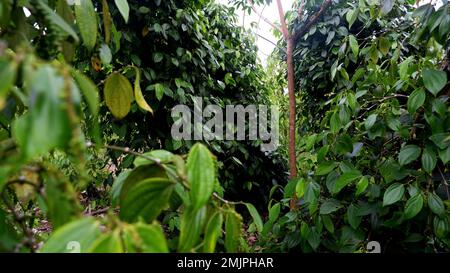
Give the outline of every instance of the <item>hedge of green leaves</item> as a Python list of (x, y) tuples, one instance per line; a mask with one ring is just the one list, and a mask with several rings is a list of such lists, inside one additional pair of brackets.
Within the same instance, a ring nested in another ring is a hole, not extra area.
[[(416, 8), (411, 5), (416, 1), (392, 1), (362, 0), (358, 1), (334, 1), (321, 20), (296, 42), (295, 57), (296, 80), (300, 98), (301, 117), (299, 121), (298, 166), (302, 174), (300, 178), (292, 181), (284, 188), (284, 200), (270, 207), (277, 216), (281, 205), (295, 195), (299, 198), (296, 209), (266, 223), (266, 240), (262, 245), (270, 250), (286, 250), (347, 252), (365, 251), (367, 241), (379, 241), (383, 251), (397, 251), (420, 252), (448, 251), (450, 240), (449, 196), (450, 144), (449, 82), (450, 69), (448, 64), (450, 15), (447, 0), (438, 10), (428, 4)], [(316, 9), (320, 1), (307, 1), (307, 14)], [(297, 28), (303, 23), (293, 19), (290, 27)]]

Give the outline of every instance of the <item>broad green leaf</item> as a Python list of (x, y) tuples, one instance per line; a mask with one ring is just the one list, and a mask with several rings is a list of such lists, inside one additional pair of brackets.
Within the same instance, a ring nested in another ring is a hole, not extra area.
[(249, 212), (252, 217), (253, 221), (254, 222), (256, 227), (258, 231), (258, 232), (262, 232), (263, 226), (263, 222), (260, 215), (256, 209), (253, 205), (249, 203), (245, 203), (246, 206)]
[(349, 30), (351, 27), (354, 23), (358, 17), (359, 11), (359, 9), (355, 8), (357, 9), (352, 9), (348, 11), (346, 15), (346, 19), (349, 24)]
[(432, 172), (436, 166), (437, 160), (436, 154), (435, 153), (432, 149), (428, 148), (425, 148), (423, 151), (421, 159), (423, 169), (427, 172), (429, 173), (433, 173)]
[(447, 83), (447, 74), (443, 71), (441, 71), (433, 69), (423, 69), (422, 73), (424, 84), (428, 91), (429, 91), (435, 96), (442, 90)]
[(325, 227), (330, 233), (334, 233), (334, 225), (331, 219), (330, 215), (321, 215), (321, 218), (323, 223)]
[(128, 253), (168, 253), (169, 251), (166, 239), (163, 231), (160, 225), (156, 223), (152, 224), (145, 224), (140, 222), (135, 224), (126, 224), (123, 230), (123, 241), (125, 248)]
[(15, 81), (16, 77), (17, 64), (15, 62), (11, 62), (7, 60), (2, 59), (1, 61), (0, 59), (0, 80), (1, 78), (0, 85), (0, 110), (2, 110), (5, 105), (6, 97), (11, 88), (12, 88)]
[(138, 68), (136, 67), (135, 66), (136, 76), (134, 84), (134, 95), (137, 103), (140, 108), (153, 114), (153, 110), (148, 104), (145, 100), (144, 95), (143, 97), (142, 91), (140, 85), (140, 72)]
[(356, 230), (359, 226), (361, 222), (362, 218), (359, 214), (358, 216), (358, 208), (353, 204), (352, 204), (348, 207), (347, 212), (347, 216), (348, 222), (352, 228)]
[(421, 210), (423, 206), (423, 197), (421, 193), (417, 193), (417, 194), (413, 196), (406, 202), (404, 214), (404, 218), (406, 219), (410, 219), (416, 216)]
[(115, 3), (120, 13), (124, 19), (127, 24), (128, 21), (130, 8), (129, 7), (127, 0), (114, 0)]
[(439, 196), (434, 193), (430, 192), (428, 196), (428, 207), (436, 214), (442, 216), (445, 214), (445, 208), (444, 204), (442, 200)]
[(365, 191), (369, 184), (367, 177), (363, 176), (357, 184), (356, 186), (356, 190), (355, 195), (358, 196)]
[(137, 157), (136, 158), (133, 163), (136, 167), (139, 166), (149, 164), (154, 164), (154, 161), (152, 161), (144, 157), (148, 157), (152, 159), (159, 160), (159, 162), (165, 164), (171, 162), (174, 158), (174, 154), (168, 151), (164, 150), (154, 150), (143, 154), (143, 156)]
[(112, 54), (110, 49), (108, 45), (106, 44), (102, 44), (99, 50), (99, 55), (102, 62), (102, 63), (106, 65), (111, 63), (112, 58)]
[(329, 214), (338, 210), (342, 207), (341, 203), (338, 200), (334, 199), (328, 199), (321, 205), (320, 210), (320, 214)]
[(280, 203), (277, 203), (271, 207), (269, 211), (269, 221), (271, 222), (275, 222), (278, 218), (280, 213), (281, 207), (280, 208)]
[(120, 216), (124, 221), (131, 222), (135, 222), (141, 217), (147, 222), (152, 222), (168, 204), (169, 200), (174, 188), (174, 183), (167, 179), (163, 178), (149, 178), (138, 182), (132, 187), (128, 191), (120, 200)]
[(338, 164), (336, 162), (332, 161), (327, 161), (322, 163), (318, 166), (315, 174), (320, 176), (321, 175), (325, 175), (327, 174), (337, 167)]
[(233, 210), (229, 210), (226, 212), (225, 229), (225, 248), (228, 253), (234, 253), (238, 252), (239, 248), (239, 242), (242, 235), (242, 218), (238, 213)]
[(440, 149), (445, 149), (450, 146), (450, 133), (439, 133), (432, 135), (429, 139), (433, 141)]
[(88, 106), (91, 113), (94, 117), (97, 117), (99, 109), (99, 92), (96, 86), (92, 81), (92, 80), (80, 72), (74, 69), (73, 69), (71, 74), (74, 78), (86, 101)]
[(168, 179), (167, 175), (164, 169), (156, 165), (148, 164), (144, 165), (138, 166), (131, 170), (129, 174), (124, 178), (125, 180), (122, 185), (120, 190), (119, 199), (122, 200), (128, 195), (129, 190), (142, 181), (151, 178), (157, 178)]
[(164, 94), (165, 88), (163, 84), (158, 83), (154, 85), (155, 93), (158, 100), (161, 100)]
[(213, 155), (207, 148), (207, 147), (200, 143), (196, 143), (189, 152), (186, 165), (187, 169), (187, 175), (190, 186), (190, 193), (192, 204), (196, 210), (205, 205), (212, 195), (216, 178), (216, 168)]
[(352, 51), (355, 56), (358, 56), (359, 52), (359, 45), (357, 40), (354, 35), (349, 35), (349, 41), (350, 47)]
[(104, 96), (107, 107), (108, 107), (113, 115), (118, 119), (123, 119), (129, 112), (131, 108), (131, 103), (133, 100), (133, 90), (131, 84), (128, 79), (118, 72), (113, 72), (106, 80), (104, 90)]
[(411, 93), (411, 94), (408, 99), (407, 103), (408, 113), (409, 111), (412, 115), (414, 113), (424, 104), (426, 96), (425, 91), (422, 89), (418, 89)]
[(450, 227), (450, 224), (448, 218), (434, 217), (433, 221), (433, 225), (434, 233), (435, 233), (437, 237), (442, 239), (447, 238), (448, 240), (448, 235)]
[(306, 180), (303, 178), (302, 178), (297, 182), (295, 192), (296, 190), (297, 198), (302, 198), (304, 196), (306, 189), (307, 183), (306, 185)]
[(121, 172), (120, 173), (114, 181), (110, 192), (111, 198), (112, 206), (116, 207), (119, 203), (120, 195), (122, 187), (126, 179), (131, 172), (131, 170), (125, 170)]
[(404, 165), (408, 164), (412, 162), (418, 158), (421, 152), (421, 150), (418, 146), (414, 145), (405, 145), (401, 150), (398, 157), (398, 162), (399, 160), (400, 165)]
[(113, 233), (103, 235), (93, 243), (93, 245), (89, 252), (94, 253), (120, 253), (124, 252), (122, 245), (120, 233), (120, 230), (115, 230), (111, 232)]
[(381, 10), (380, 10), (382, 15), (387, 15), (392, 9), (394, 4), (394, 0), (383, 0), (382, 7), (381, 5)]
[(338, 193), (347, 185), (353, 181), (361, 177), (362, 175), (360, 171), (356, 170), (351, 170), (341, 175), (336, 182), (336, 183), (333, 189), (333, 194), (337, 194)]
[(366, 130), (370, 130), (372, 128), (375, 123), (377, 118), (377, 114), (373, 114), (369, 115), (365, 121), (365, 126)]
[(162, 61), (163, 59), (163, 54), (159, 52), (157, 52), (153, 54), (153, 59), (155, 63), (158, 63)]
[(391, 44), (390, 43), (388, 39), (384, 37), (380, 37), (378, 41), (378, 46), (379, 50), (383, 55), (387, 55), (389, 52)]
[(443, 164), (447, 164), (450, 160), (450, 146), (445, 149), (439, 150), (438, 152), (439, 156), (443, 163)]
[(218, 238), (220, 237), (222, 231), (223, 217), (221, 213), (219, 212), (215, 212), (211, 217), (206, 227), (205, 235), (204, 239), (203, 252), (208, 253), (214, 253)]
[(93, 217), (87, 217), (69, 223), (61, 227), (54, 232), (45, 243), (39, 252), (48, 253), (68, 253), (79, 250), (82, 253), (88, 252), (91, 248), (96, 240), (100, 235), (100, 225)]
[(82, 39), (84, 44), (88, 50), (92, 50), (96, 44), (97, 34), (97, 15), (91, 0), (76, 0), (78, 1), (77, 5), (74, 5), (75, 12), (76, 22), (80, 31)]
[(386, 189), (386, 190), (383, 197), (383, 206), (387, 206), (395, 203), (400, 200), (403, 196), (405, 191), (404, 185), (399, 183), (395, 183), (391, 185)]
[(178, 252), (190, 252), (199, 243), (200, 237), (205, 220), (206, 214), (206, 205), (200, 209), (195, 209), (192, 207), (187, 207), (184, 211), (181, 217), (180, 234), (178, 246)]
[[(64, 80), (62, 76), (58, 75), (55, 69), (48, 65), (43, 65), (29, 76), (29, 80), (25, 81), (32, 97), (30, 99), (28, 112), (15, 120), (13, 124), (13, 134), (20, 148), (21, 153), (24, 159), (29, 159), (45, 153), (54, 148), (62, 148), (67, 147), (71, 134), (67, 112), (64, 105), (65, 103), (62, 93), (64, 89)], [(74, 89), (75, 84), (71, 83)], [(78, 92), (78, 89), (72, 93)]]
[(44, 10), (46, 14), (46, 19), (50, 21), (52, 25), (56, 25), (57, 26), (68, 35), (69, 35), (73, 38), (76, 43), (78, 43), (79, 39), (77, 35), (70, 25), (46, 4), (42, 1), (40, 1), (38, 5), (40, 6), (40, 9)]

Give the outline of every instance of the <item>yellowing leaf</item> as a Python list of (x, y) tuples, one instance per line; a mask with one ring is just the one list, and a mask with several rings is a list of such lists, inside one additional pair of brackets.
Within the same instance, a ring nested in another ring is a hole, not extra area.
[(134, 86), (134, 95), (137, 103), (140, 108), (153, 114), (153, 110), (148, 104), (145, 100), (144, 96), (143, 96), (141, 88), (139, 83), (140, 81), (140, 72), (138, 68), (136, 67), (135, 66), (136, 76)]
[(107, 107), (108, 107), (115, 118), (120, 119), (125, 117), (129, 112), (131, 108), (131, 103), (133, 99), (133, 93), (131, 84), (126, 77), (117, 72), (113, 72), (106, 80), (104, 90), (104, 96)]

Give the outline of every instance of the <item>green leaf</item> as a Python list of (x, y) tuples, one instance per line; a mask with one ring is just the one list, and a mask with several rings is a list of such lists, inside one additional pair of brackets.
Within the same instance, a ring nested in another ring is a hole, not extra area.
[(418, 193), (417, 194), (413, 196), (406, 202), (404, 214), (404, 218), (406, 219), (410, 219), (416, 216), (421, 210), (423, 206), (423, 199), (422, 194)]
[(330, 216), (328, 215), (321, 215), (321, 218), (323, 223), (325, 227), (330, 233), (334, 233), (334, 225), (332, 221)]
[(315, 174), (319, 176), (328, 174), (329, 173), (336, 168), (338, 164), (336, 162), (332, 161), (329, 161), (321, 163), (319, 166), (318, 166)]
[(329, 214), (338, 210), (342, 207), (341, 203), (338, 200), (334, 199), (328, 199), (321, 205), (320, 210), (320, 214)]
[(450, 146), (450, 133), (439, 133), (432, 135), (429, 139), (433, 141), (440, 149), (445, 149)]
[(370, 130), (373, 126), (375, 123), (377, 118), (377, 114), (372, 114), (370, 115), (369, 115), (367, 119), (365, 121), (365, 126), (366, 130)]
[(102, 44), (99, 50), (99, 55), (101, 60), (103, 64), (110, 64), (110, 63), (112, 59), (112, 54), (110, 49), (108, 45), (106, 44)]
[(0, 60), (0, 80), (1, 78), (0, 85), (0, 110), (2, 110), (5, 105), (6, 96), (12, 87), (16, 79), (17, 67), (17, 63), (8, 61), (9, 60)]
[(435, 153), (432, 149), (428, 148), (425, 148), (422, 154), (421, 163), (422, 161), (422, 166), (425, 171), (431, 174), (435, 167), (437, 162), (437, 158)]
[(131, 109), (131, 103), (133, 100), (133, 90), (131, 84), (126, 77), (121, 74), (117, 72), (113, 72), (106, 80), (104, 90), (104, 96), (107, 107), (109, 108), (114, 117), (118, 119), (122, 119), (128, 114)]
[(97, 32), (97, 15), (91, 0), (78, 0), (77, 5), (74, 5), (75, 12), (76, 22), (80, 31), (82, 39), (84, 44), (88, 50), (92, 50), (96, 44)]
[(169, 200), (174, 188), (174, 183), (166, 178), (154, 177), (139, 181), (129, 188), (126, 194), (121, 195), (120, 204), (120, 216), (124, 221), (131, 222), (135, 222), (141, 217), (147, 222), (152, 222), (168, 204)]
[(384, 37), (380, 37), (378, 41), (378, 46), (379, 50), (383, 55), (387, 55), (389, 52), (391, 44), (390, 43), (388, 39)]
[(52, 25), (56, 25), (57, 26), (63, 31), (67, 34), (71, 36), (77, 44), (79, 41), (79, 39), (76, 33), (68, 23), (49, 7), (46, 3), (42, 1), (37, 4), (41, 7), (40, 8), (44, 10), (46, 14), (46, 19), (50, 21)]
[(306, 189), (306, 180), (303, 178), (302, 178), (297, 182), (295, 192), (296, 190), (297, 198), (302, 198), (304, 196)]
[(115, 3), (119, 11), (126, 23), (128, 22), (130, 8), (129, 7), (127, 0), (114, 0)]
[(435, 96), (444, 88), (447, 83), (447, 74), (443, 71), (436, 70), (432, 69), (423, 69), (422, 73), (424, 84), (428, 91), (429, 91)]
[(359, 214), (358, 216), (358, 208), (353, 204), (351, 204), (348, 208), (347, 212), (347, 216), (348, 222), (353, 229), (357, 229), (359, 226), (361, 222), (362, 218)]
[(104, 31), (106, 45), (107, 43), (108, 45), (111, 39), (112, 20), (108, 4), (107, 0), (102, 0), (102, 11), (103, 19)]
[(160, 225), (155, 223), (151, 224), (137, 223), (132, 225), (126, 224), (123, 230), (123, 240), (125, 248), (128, 253), (168, 253), (169, 251), (166, 239), (163, 231)]
[(184, 211), (181, 217), (180, 232), (179, 242), (178, 247), (178, 252), (189, 252), (196, 246), (200, 239), (200, 235), (205, 221), (206, 215), (206, 205), (200, 209), (195, 209), (192, 207), (187, 207)]
[(219, 212), (215, 212), (213, 216), (211, 216), (206, 228), (205, 235), (204, 239), (203, 252), (208, 253), (214, 253), (216, 245), (218, 239), (221, 234), (222, 229), (221, 229), (223, 221), (223, 217), (221, 213)]
[(381, 8), (381, 14), (383, 15), (387, 15), (392, 9), (394, 4), (393, 0), (384, 0), (382, 5)]
[(362, 175), (360, 171), (356, 170), (351, 170), (341, 175), (336, 182), (336, 183), (333, 189), (333, 194), (337, 194), (338, 193), (347, 185), (353, 181), (361, 177)]
[(158, 100), (161, 100), (164, 94), (165, 88), (163, 84), (158, 83), (154, 85), (155, 93)]
[[(100, 226), (98, 222), (92, 217), (87, 217), (69, 223), (56, 230), (49, 238), (45, 243), (39, 252), (48, 253), (68, 253), (75, 250), (75, 252), (78, 245), (80, 248), (79, 250), (81, 253), (88, 252), (91, 248), (96, 239), (100, 236)], [(72, 249), (73, 246), (75, 249)]]
[[(54, 148), (64, 148), (68, 145), (71, 134), (67, 112), (64, 105), (65, 103), (62, 93), (64, 86), (64, 79), (57, 73), (55, 69), (48, 65), (43, 65), (32, 73), (26, 83), (29, 94), (32, 94), (32, 100), (30, 100), (28, 112), (15, 120), (13, 124), (13, 133), (24, 159), (30, 159), (38, 155), (41, 155)], [(78, 90), (72, 82), (72, 86), (73, 96)]]
[(93, 116), (96, 117), (98, 116), (99, 106), (99, 92), (96, 86), (92, 80), (80, 72), (74, 69), (70, 71), (72, 72), (71, 73), (74, 78), (84, 97), (86, 101), (90, 111)]
[(365, 191), (369, 184), (367, 177), (363, 176), (357, 184), (356, 186), (356, 190), (355, 195), (358, 196)]
[(349, 24), (349, 30), (351, 27), (354, 23), (358, 17), (359, 11), (359, 9), (355, 8), (357, 9), (349, 10), (346, 15), (346, 19)]
[(358, 56), (359, 52), (359, 45), (357, 40), (354, 35), (349, 35), (349, 43), (352, 51), (355, 56)]
[(428, 207), (436, 214), (440, 216), (443, 216), (445, 213), (445, 207), (443, 202), (439, 196), (434, 193), (430, 192), (428, 196)]
[(242, 234), (242, 218), (238, 213), (233, 210), (229, 210), (226, 212), (225, 229), (225, 248), (228, 253), (235, 253), (238, 251), (239, 243), (239, 239), (241, 238)]
[(93, 243), (93, 245), (89, 252), (94, 253), (120, 253), (124, 252), (121, 241), (120, 230), (114, 230), (112, 233), (103, 235)]
[(136, 158), (133, 163), (136, 167), (138, 166), (150, 164), (154, 164), (154, 161), (151, 161), (144, 157), (148, 157), (157, 160), (159, 160), (160, 163), (164, 164), (172, 162), (174, 158), (174, 154), (168, 151), (164, 150), (152, 150), (154, 151), (147, 152), (142, 155), (144, 156), (136, 157)]
[(443, 163), (443, 164), (447, 164), (450, 160), (450, 146), (445, 149), (439, 150), (438, 152), (439, 156)]
[(414, 145), (405, 145), (401, 150), (399, 154), (398, 159), (399, 162), (401, 166), (408, 164), (412, 162), (418, 158), (421, 152), (421, 150), (418, 146)]
[(155, 52), (157, 53), (154, 53), (153, 58), (154, 62), (157, 63), (161, 62), (163, 59), (163, 54), (159, 52)]
[(418, 89), (411, 93), (411, 94), (408, 99), (407, 104), (408, 111), (412, 114), (413, 113), (414, 113), (424, 104), (426, 96), (425, 91), (422, 89)]
[(134, 84), (134, 95), (137, 103), (140, 108), (153, 114), (153, 109), (149, 106), (144, 97), (140, 86), (140, 71), (136, 66), (135, 68), (136, 76)]
[(405, 191), (404, 185), (399, 183), (394, 183), (387, 188), (384, 194), (383, 201), (383, 206), (387, 206), (393, 204), (402, 199), (403, 196)]
[(275, 222), (278, 218), (280, 213), (281, 207), (280, 208), (280, 203), (277, 203), (270, 208), (269, 213), (269, 221), (271, 222)]
[(258, 232), (262, 232), (263, 226), (263, 222), (260, 215), (256, 209), (253, 205), (249, 203), (245, 203), (246, 206), (249, 212), (252, 217), (253, 221), (254, 222), (256, 227), (258, 231)]
[(214, 157), (207, 148), (207, 147), (200, 143), (196, 143), (189, 152), (186, 166), (188, 179), (190, 186), (190, 194), (193, 206), (196, 210), (205, 205), (210, 198), (213, 192), (216, 175)]

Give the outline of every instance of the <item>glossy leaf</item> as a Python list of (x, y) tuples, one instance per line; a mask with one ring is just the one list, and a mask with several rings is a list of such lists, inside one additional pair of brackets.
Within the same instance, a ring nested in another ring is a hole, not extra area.
[(84, 44), (88, 50), (92, 50), (96, 44), (97, 34), (97, 15), (91, 0), (76, 0), (78, 1), (77, 5), (74, 5), (75, 12), (76, 22), (80, 31), (82, 39)]

